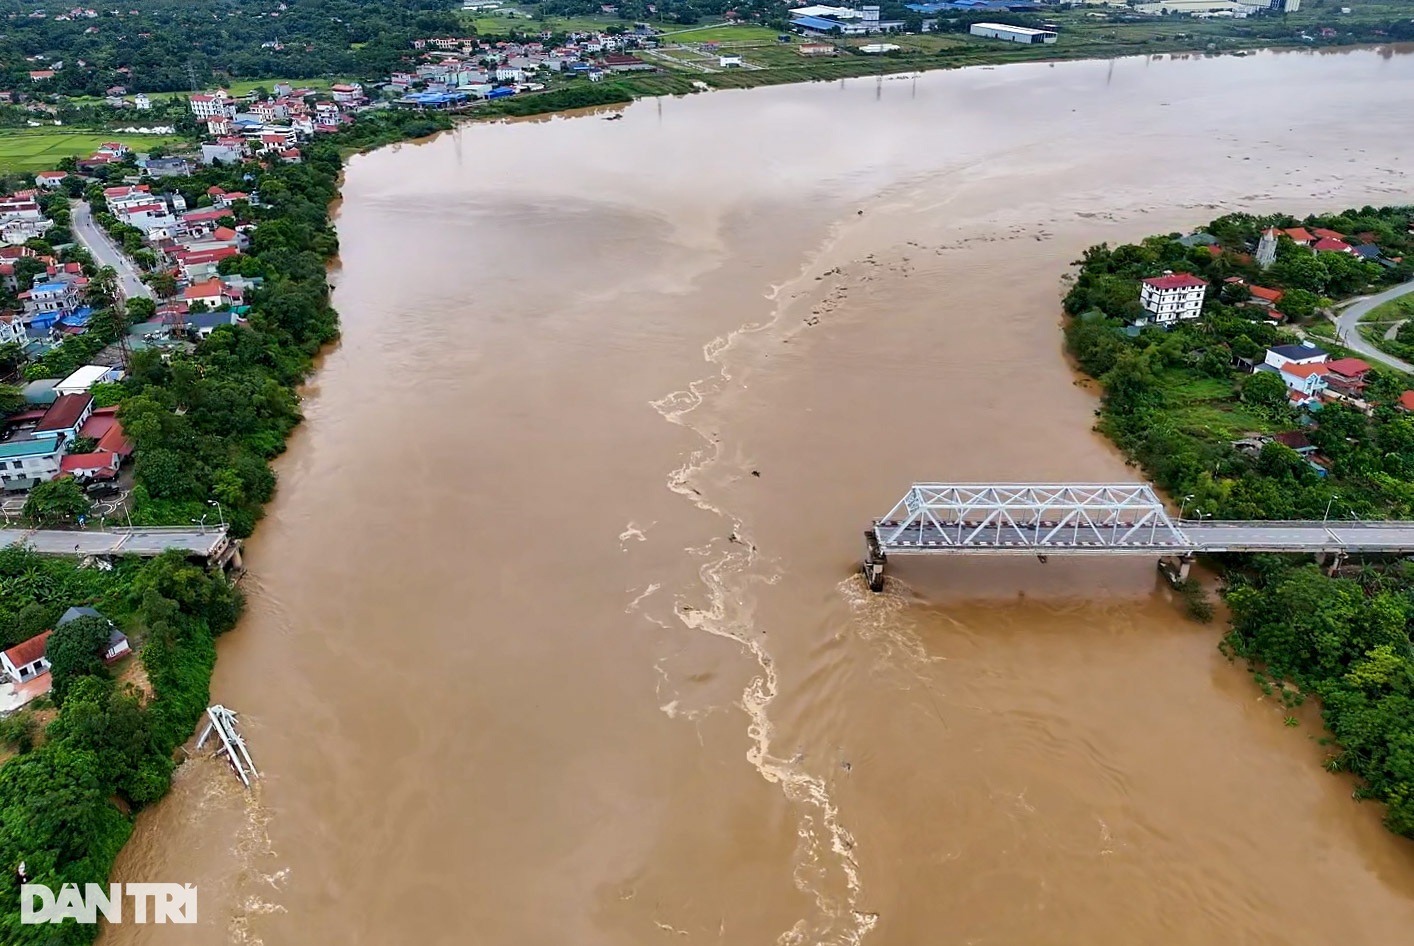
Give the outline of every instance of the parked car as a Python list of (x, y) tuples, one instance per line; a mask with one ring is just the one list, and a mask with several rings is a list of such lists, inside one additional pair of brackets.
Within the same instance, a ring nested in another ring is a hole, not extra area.
[(108, 482), (96, 482), (88, 485), (84, 490), (90, 497), (103, 497), (114, 496), (121, 492), (121, 488), (116, 483)]

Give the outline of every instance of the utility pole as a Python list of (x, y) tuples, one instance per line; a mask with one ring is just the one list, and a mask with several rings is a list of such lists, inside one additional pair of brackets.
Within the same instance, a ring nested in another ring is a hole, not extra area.
[(199, 92), (200, 88), (196, 76), (195, 70), (192, 62), (189, 59), (186, 65), (186, 73), (189, 80), (190, 88), (193, 93)]

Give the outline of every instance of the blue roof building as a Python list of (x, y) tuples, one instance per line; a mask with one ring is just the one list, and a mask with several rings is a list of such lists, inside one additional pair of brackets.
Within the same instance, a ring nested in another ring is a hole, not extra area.
[(842, 24), (838, 21), (816, 16), (797, 16), (790, 21), (791, 25), (798, 28), (817, 32), (828, 33), (837, 29), (842, 29)]

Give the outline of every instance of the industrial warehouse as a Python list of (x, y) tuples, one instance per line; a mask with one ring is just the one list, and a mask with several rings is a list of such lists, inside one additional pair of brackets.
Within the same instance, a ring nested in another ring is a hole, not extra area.
[(976, 23), (971, 26), (970, 31), (971, 35), (1025, 44), (1056, 43), (1057, 33), (1046, 30), (992, 23)]

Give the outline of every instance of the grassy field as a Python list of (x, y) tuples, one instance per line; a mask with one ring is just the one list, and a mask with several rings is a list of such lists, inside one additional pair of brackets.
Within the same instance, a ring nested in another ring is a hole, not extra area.
[(172, 137), (151, 135), (125, 135), (84, 131), (68, 131), (50, 128), (12, 129), (0, 130), (0, 171), (34, 172), (56, 168), (60, 159), (67, 156), (88, 156), (104, 142), (118, 141), (135, 150), (144, 151), (156, 145), (180, 144), (184, 139)]
[(1360, 322), (1376, 322), (1389, 323), (1414, 318), (1414, 295), (1407, 295), (1379, 305), (1361, 317)]

